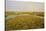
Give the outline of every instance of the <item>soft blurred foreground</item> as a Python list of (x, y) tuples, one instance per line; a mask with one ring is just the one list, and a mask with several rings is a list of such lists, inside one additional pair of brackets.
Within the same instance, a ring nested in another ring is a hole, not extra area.
[(6, 22), (5, 20), (6, 24), (5, 22), (6, 26), (6, 30), (8, 31), (9, 30), (22, 30), (33, 29), (37, 29), (44, 28), (44, 12), (6, 12)]

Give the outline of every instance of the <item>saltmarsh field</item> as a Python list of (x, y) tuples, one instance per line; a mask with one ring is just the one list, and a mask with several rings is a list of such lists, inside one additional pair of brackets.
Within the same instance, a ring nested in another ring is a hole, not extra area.
[(44, 28), (44, 12), (6, 12), (6, 18), (9, 16), (10, 17), (14, 17), (12, 15), (16, 16), (13, 18), (6, 19), (6, 22), (5, 20), (6, 24), (5, 22), (6, 28), (8, 30), (17, 30), (30, 29), (35, 29)]

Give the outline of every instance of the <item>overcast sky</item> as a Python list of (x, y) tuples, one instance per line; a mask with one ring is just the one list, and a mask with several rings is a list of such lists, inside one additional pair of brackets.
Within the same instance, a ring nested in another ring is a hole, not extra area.
[(30, 2), (18, 1), (7, 1), (7, 8), (8, 10), (17, 11), (33, 11), (37, 12), (35, 11), (42, 12), (43, 12), (44, 6), (44, 4), (43, 3), (35, 2)]

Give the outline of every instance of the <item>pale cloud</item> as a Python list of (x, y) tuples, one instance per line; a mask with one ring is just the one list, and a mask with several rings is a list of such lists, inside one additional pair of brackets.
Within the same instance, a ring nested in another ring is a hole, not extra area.
[(10, 1), (17, 1), (15, 0), (7, 0)]
[(44, 0), (15, 0), (18, 1), (26, 1), (37, 2), (44, 2)]
[(15, 11), (31, 11), (34, 12), (32, 11), (37, 12), (43, 12), (44, 10), (44, 3), (36, 2), (30, 2), (18, 1), (8, 1), (7, 8), (8, 9), (12, 11), (12, 10)]
[(20, 3), (20, 1), (16, 1), (16, 11), (30, 11), (34, 12), (32, 11), (37, 12), (43, 12), (44, 10), (44, 4), (43, 3), (35, 2), (25, 2), (21, 1)]

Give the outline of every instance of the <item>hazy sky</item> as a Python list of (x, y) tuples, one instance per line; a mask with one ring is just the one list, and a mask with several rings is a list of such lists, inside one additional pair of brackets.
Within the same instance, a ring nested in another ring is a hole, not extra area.
[(30, 2), (18, 1), (7, 1), (7, 8), (8, 10), (17, 11), (33, 11), (37, 12), (35, 11), (42, 12), (44, 8), (44, 4), (43, 3), (35, 2)]

